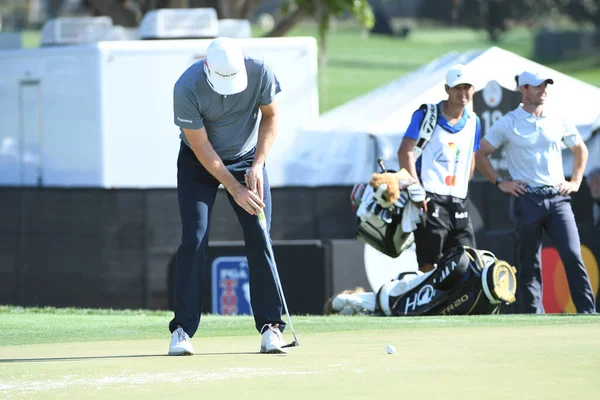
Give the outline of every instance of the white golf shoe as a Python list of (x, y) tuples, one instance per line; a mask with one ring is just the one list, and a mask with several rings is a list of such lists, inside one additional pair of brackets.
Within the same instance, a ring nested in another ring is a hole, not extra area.
[(273, 354), (287, 354), (287, 348), (284, 348), (285, 343), (282, 337), (282, 333), (279, 329), (278, 324), (265, 324), (261, 330), (261, 342), (260, 353)]
[(194, 350), (189, 337), (187, 333), (180, 327), (173, 332), (168, 355), (173, 356), (192, 355), (194, 354)]

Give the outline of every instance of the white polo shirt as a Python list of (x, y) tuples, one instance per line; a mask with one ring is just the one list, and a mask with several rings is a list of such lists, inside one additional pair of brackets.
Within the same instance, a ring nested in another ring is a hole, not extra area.
[(570, 148), (575, 146), (581, 138), (577, 128), (563, 118), (550, 113), (545, 110), (539, 118), (523, 109), (522, 104), (514, 110), (506, 114), (492, 125), (491, 129), (485, 134), (485, 139), (496, 149), (503, 148), (509, 172), (513, 180), (521, 180), (532, 186), (555, 186), (565, 180), (563, 168), (561, 141)]

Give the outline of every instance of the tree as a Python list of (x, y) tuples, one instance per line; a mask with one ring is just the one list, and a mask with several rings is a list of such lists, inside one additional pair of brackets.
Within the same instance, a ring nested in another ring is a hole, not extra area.
[(563, 6), (564, 11), (575, 21), (580, 23), (589, 22), (593, 23), (596, 29), (600, 29), (600, 0), (572, 0), (567, 2)]
[[(276, 37), (283, 36), (297, 24), (305, 18), (316, 18), (318, 24), (319, 58), (321, 70), (324, 74), (326, 62), (327, 37), (332, 17), (338, 17), (348, 14), (356, 20), (365, 28), (370, 29), (374, 24), (374, 14), (368, 0), (285, 0), (283, 7), (285, 16), (265, 37)], [(215, 9), (219, 19), (231, 18), (236, 19), (251, 19), (255, 11), (260, 4), (261, 0), (136, 0), (136, 4), (143, 15), (151, 10), (163, 8), (195, 8), (206, 7)], [(130, 10), (133, 0), (84, 0), (94, 14), (111, 16), (116, 23), (126, 26), (135, 26)]]
[(319, 60), (319, 65), (323, 78), (325, 75), (325, 67), (327, 63), (327, 37), (329, 30), (332, 17), (339, 17), (347, 13), (360, 23), (364, 28), (371, 29), (374, 24), (374, 16), (373, 11), (367, 0), (287, 0), (284, 4), (284, 13), (287, 16), (279, 22), (266, 36), (271, 37), (283, 36), (305, 17), (314, 17), (318, 22)]
[[(214, 8), (219, 19), (250, 19), (262, 0), (83, 0), (85, 6), (95, 15), (105, 15), (110, 16), (115, 24), (130, 27), (134, 27), (138, 25), (142, 16), (152, 10), (166, 8)], [(55, 2), (64, 2), (64, 0), (51, 0)]]
[(47, 5), (48, 14), (49, 18), (54, 18), (58, 17), (59, 13), (60, 10), (64, 2), (64, 0), (48, 0)]
[(219, 19), (251, 19), (254, 12), (260, 4), (262, 0), (138, 0), (141, 10), (144, 14), (150, 10), (164, 8), (215, 8)]
[(542, 23), (559, 15), (567, 16), (577, 23), (591, 23), (598, 28), (600, 27), (600, 0), (422, 0), (420, 14), (422, 18), (432, 19), (443, 23), (467, 26), (478, 29), (483, 28), (487, 30), (492, 41), (497, 41), (500, 34), (507, 29), (506, 20), (523, 21)]
[[(212, 3), (218, 3), (215, 8), (216, 8), (220, 19), (252, 19), (254, 12), (260, 4), (262, 0), (225, 0), (215, 1), (213, 0)], [(197, 7), (194, 3), (204, 3), (200, 0), (190, 0), (190, 6)]]
[(126, 27), (137, 27), (140, 21), (141, 16), (138, 9), (127, 0), (84, 0), (83, 2), (90, 12), (98, 16), (110, 16), (114, 24)]

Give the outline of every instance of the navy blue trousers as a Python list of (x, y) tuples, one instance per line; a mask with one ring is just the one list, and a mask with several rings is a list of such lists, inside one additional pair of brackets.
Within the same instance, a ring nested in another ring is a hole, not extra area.
[(571, 197), (558, 195), (546, 196), (527, 193), (517, 198), (513, 198), (512, 206), (516, 225), (517, 256), (518, 260), (517, 269), (518, 286), (517, 309), (523, 313), (544, 313), (542, 301), (541, 255), (543, 234), (546, 233), (557, 250), (563, 263), (572, 299), (578, 313), (596, 313), (595, 301), (589, 277), (582, 259), (579, 234), (571, 206)]
[[(178, 158), (177, 189), (182, 228), (182, 242), (177, 253), (174, 298), (174, 316), (169, 325), (171, 333), (180, 325), (189, 336), (193, 337), (200, 323), (205, 273), (208, 261), (208, 246), (211, 215), (217, 192), (219, 183), (202, 165), (188, 146), (182, 143)], [(282, 304), (271, 269), (273, 260), (270, 259), (266, 239), (257, 217), (248, 213), (235, 202), (228, 192), (227, 194), (243, 231), (246, 254), (248, 259), (251, 303), (256, 327), (258, 331), (267, 323), (278, 323), (283, 332), (285, 325), (281, 318)], [(227, 168), (240, 183), (244, 184), (245, 172), (252, 166), (254, 150), (237, 160), (224, 162)], [(264, 170), (264, 191), (265, 215), (269, 228), (271, 219), (271, 197), (266, 170)]]

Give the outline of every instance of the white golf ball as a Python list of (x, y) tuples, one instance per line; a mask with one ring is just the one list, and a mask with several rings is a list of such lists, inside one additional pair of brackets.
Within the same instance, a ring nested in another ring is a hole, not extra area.
[(396, 352), (395, 346), (394, 346), (390, 344), (391, 345), (387, 345), (386, 350), (386, 351), (388, 354), (392, 354)]

